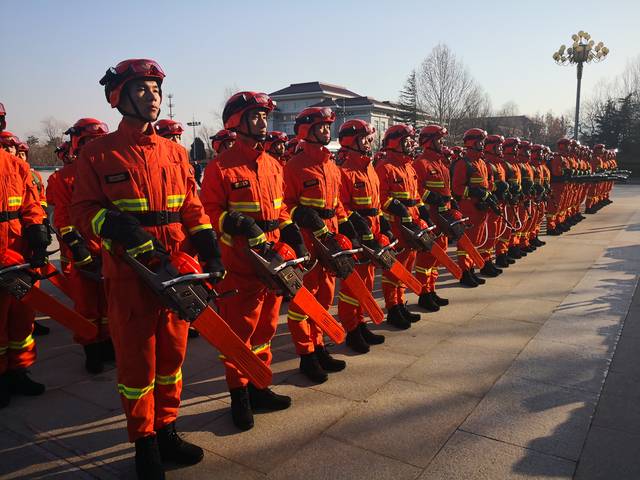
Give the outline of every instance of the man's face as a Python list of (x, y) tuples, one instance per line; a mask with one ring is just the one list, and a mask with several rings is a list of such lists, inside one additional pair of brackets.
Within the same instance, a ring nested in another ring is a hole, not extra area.
[(20, 151), (15, 154), (20, 158), (25, 161), (27, 161), (27, 156), (26, 152), (22, 151)]
[(361, 136), (357, 139), (359, 151), (369, 154), (372, 152), (372, 146), (374, 139), (373, 135), (367, 135), (365, 136)]
[(411, 137), (404, 137), (400, 142), (401, 151), (406, 155), (410, 155), (414, 152), (415, 148), (415, 143)]
[(12, 155), (16, 155), (16, 147), (12, 145), (10, 146), (6, 146), (6, 145), (2, 147), (5, 151)]
[(3, 115), (1, 116), (0, 117), (0, 132), (4, 131), (6, 128), (6, 119), (4, 115)]
[(433, 141), (433, 148), (436, 152), (440, 153), (442, 152), (442, 148), (444, 145), (444, 139), (445, 138), (441, 137), (436, 139)]
[(328, 145), (331, 140), (331, 123), (323, 123), (314, 125), (310, 132), (310, 136), (312, 140), (315, 140), (324, 145)]
[(222, 143), (220, 147), (220, 152), (231, 149), (235, 143), (235, 140), (227, 140), (223, 142)]
[(123, 96), (121, 104), (125, 112), (133, 114), (137, 112), (133, 105), (137, 106), (137, 111), (142, 117), (151, 122), (156, 121), (159, 115), (162, 97), (158, 83), (154, 80), (147, 80), (142, 79), (130, 81), (126, 87), (128, 94)]
[(495, 148), (495, 152), (498, 157), (502, 157), (503, 155), (503, 147), (502, 143), (498, 143)]
[(175, 134), (177, 135), (171, 135), (167, 137), (169, 140), (175, 143), (180, 144), (181, 142), (181, 135), (179, 134)]
[(247, 120), (248, 128), (248, 134), (255, 138), (260, 137), (265, 138), (267, 134), (267, 129), (268, 113), (263, 109), (255, 109), (248, 112), (246, 116)]
[(272, 145), (271, 149), (276, 155), (280, 156), (284, 154), (285, 150), (285, 143), (283, 142), (277, 142)]

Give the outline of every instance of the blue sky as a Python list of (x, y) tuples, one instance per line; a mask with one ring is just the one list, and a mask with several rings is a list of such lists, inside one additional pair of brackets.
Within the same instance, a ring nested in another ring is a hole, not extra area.
[(396, 100), (407, 74), (440, 42), (448, 44), (490, 95), (495, 108), (513, 99), (524, 113), (552, 110), (561, 114), (573, 108), (575, 100), (575, 68), (556, 66), (550, 56), (563, 43), (570, 43), (570, 35), (581, 29), (589, 32), (596, 42), (602, 40), (612, 50), (607, 61), (584, 68), (583, 99), (600, 80), (620, 74), (629, 59), (640, 54), (640, 44), (632, 34), (637, 31), (640, 2), (631, 0), (564, 2), (540, 0), (533, 2), (481, 1), (337, 1), (311, 2), (246, 0), (242, 2), (186, 1), (127, 1), (92, 2), (86, 1), (3, 0), (2, 69), (0, 76), (0, 100), (8, 107), (8, 128), (21, 136), (40, 130), (40, 121), (49, 115), (70, 123), (83, 116), (99, 117), (115, 128), (119, 115), (108, 107), (98, 81), (107, 68), (125, 58), (144, 57), (157, 59), (168, 75), (162, 90), (175, 94), (176, 119), (186, 122), (193, 116), (211, 125), (229, 87), (270, 92), (293, 83), (317, 80), (343, 85), (356, 92), (383, 100)]

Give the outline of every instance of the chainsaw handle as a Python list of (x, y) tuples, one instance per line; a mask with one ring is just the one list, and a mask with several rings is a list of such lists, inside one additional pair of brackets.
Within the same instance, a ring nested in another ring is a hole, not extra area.
[(212, 273), (195, 273), (193, 274), (189, 274), (174, 278), (160, 283), (162, 288), (167, 288), (175, 285), (181, 283), (196, 281), (206, 280), (212, 277)]
[(364, 250), (362, 248), (358, 248), (356, 249), (352, 249), (344, 250), (331, 254), (331, 258), (337, 258), (341, 256), (347, 255), (351, 255), (360, 253)]
[(450, 224), (451, 226), (456, 225), (458, 224), (467, 222), (469, 219), (469, 217), (466, 217), (462, 218), (453, 222)]
[(310, 261), (310, 257), (311, 256), (307, 255), (306, 256), (286, 261), (274, 268), (274, 272), (278, 272), (286, 268), (291, 266), (295, 266), (308, 261), (309, 259)]
[(18, 264), (10, 266), (0, 269), (0, 275), (2, 275), (13, 271), (29, 269), (31, 267), (29, 263), (26, 263), (22, 264)]

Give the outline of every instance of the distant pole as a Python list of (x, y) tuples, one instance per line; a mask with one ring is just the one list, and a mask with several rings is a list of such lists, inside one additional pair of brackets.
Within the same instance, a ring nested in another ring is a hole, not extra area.
[(193, 156), (192, 160), (195, 161), (195, 147), (196, 131), (196, 127), (201, 125), (201, 122), (195, 120), (195, 115), (192, 115), (192, 121), (187, 123), (188, 126), (192, 126), (193, 128), (193, 140), (191, 152), (192, 158)]
[(168, 95), (169, 102), (168, 105), (169, 109), (169, 113), (168, 115), (170, 119), (174, 119), (173, 108), (175, 105), (172, 100), (174, 97), (175, 96), (171, 93), (169, 94)]

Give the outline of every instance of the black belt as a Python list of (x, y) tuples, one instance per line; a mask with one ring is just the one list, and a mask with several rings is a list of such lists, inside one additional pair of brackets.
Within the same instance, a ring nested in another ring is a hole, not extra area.
[(322, 219), (329, 219), (333, 218), (336, 214), (335, 210), (333, 209), (323, 209), (310, 207), (315, 210)]
[(408, 207), (412, 207), (417, 205), (419, 202), (418, 200), (414, 199), (398, 199), (402, 204)]
[(379, 210), (376, 208), (372, 208), (368, 209), (355, 209), (353, 210), (362, 216), (370, 217), (374, 217), (379, 215)]
[(270, 232), (276, 230), (279, 226), (279, 221), (277, 220), (255, 220), (256, 224), (260, 227), (263, 232)]
[(0, 213), (0, 223), (2, 222), (6, 222), (12, 220), (20, 218), (20, 212), (16, 211), (3, 211), (1, 212)]
[(169, 211), (150, 211), (152, 212), (136, 213), (131, 213), (135, 218), (139, 220), (140, 224), (147, 227), (160, 226), (176, 223), (181, 223), (181, 217), (179, 212)]

